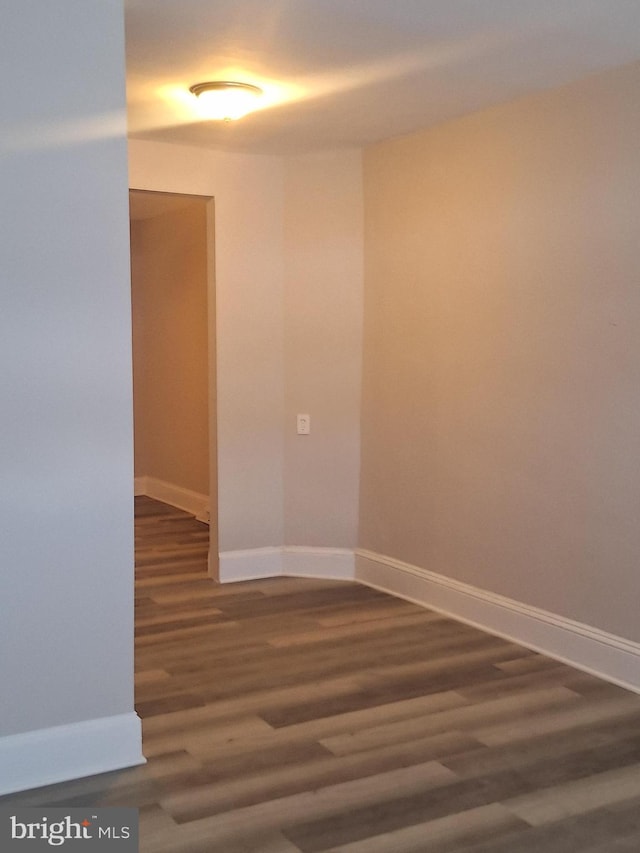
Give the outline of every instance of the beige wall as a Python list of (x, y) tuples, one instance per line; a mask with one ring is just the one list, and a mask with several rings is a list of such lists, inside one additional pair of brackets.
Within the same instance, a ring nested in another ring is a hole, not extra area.
[[(284, 266), (285, 446), (285, 544), (336, 547), (355, 547), (358, 512), (363, 259), (362, 163), (361, 152), (344, 152), (289, 158), (285, 162)], [(296, 435), (296, 413), (311, 414), (311, 434), (305, 437)]]
[(205, 495), (209, 494), (208, 331), (207, 308), (207, 220), (206, 200), (200, 200), (172, 212), (132, 222), (131, 233), (135, 454), (135, 476), (149, 476)]
[(640, 158), (640, 68), (636, 65), (472, 116), (423, 133), (373, 146), (365, 154), (365, 334), (360, 542), (361, 546), (637, 640), (640, 626), (637, 616), (640, 484), (638, 467), (640, 347), (637, 339), (640, 320)]

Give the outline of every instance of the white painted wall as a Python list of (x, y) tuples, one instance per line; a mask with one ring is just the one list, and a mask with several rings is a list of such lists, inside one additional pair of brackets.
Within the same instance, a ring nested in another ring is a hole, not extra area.
[[(134, 140), (130, 142), (130, 182), (131, 188), (212, 196), (215, 200), (216, 317), (219, 496), (219, 550), (223, 552), (289, 544), (328, 547), (353, 547), (356, 542), (358, 503), (362, 290), (362, 168), (360, 152), (350, 151), (292, 158), (231, 154), (196, 148)], [(295, 412), (309, 410), (313, 417), (312, 435), (301, 441), (295, 433)]]
[[(363, 296), (363, 239), (362, 156), (360, 151), (342, 151), (288, 158), (285, 162), (285, 287), (284, 291), (285, 351), (285, 545), (352, 548), (357, 544), (360, 443), (360, 404)], [(312, 431), (307, 437), (296, 434), (296, 413), (311, 414)]]
[(283, 254), (282, 222), (283, 212), (283, 164), (281, 158), (221, 153), (204, 149), (135, 140), (130, 141), (130, 184), (131, 188), (211, 196), (215, 196), (215, 232), (216, 292), (209, 297), (216, 300), (216, 353), (212, 355), (212, 368), (217, 371), (219, 549), (225, 551), (282, 544), (283, 538), (283, 316), (282, 308)]
[[(0, 471), (0, 562), (2, 582), (0, 601), (0, 791), (13, 785), (4, 756), (8, 742), (18, 765), (28, 739), (9, 736), (103, 718), (133, 720), (133, 640), (132, 428), (130, 314), (122, 3), (117, 0), (88, 5), (84, 0), (60, 0), (54, 4), (25, 0), (4, 5), (0, 33), (0, 150), (0, 268), (2, 272), (2, 305), (0, 311)], [(98, 764), (111, 748), (106, 739), (94, 756)], [(42, 736), (39, 753), (46, 752), (47, 736)], [(121, 758), (125, 764), (137, 760), (134, 754)], [(71, 775), (92, 771), (75, 766)]]

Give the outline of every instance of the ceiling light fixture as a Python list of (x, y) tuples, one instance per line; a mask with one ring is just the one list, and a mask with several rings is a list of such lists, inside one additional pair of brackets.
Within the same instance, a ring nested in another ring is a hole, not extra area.
[(224, 81), (196, 83), (188, 90), (197, 97), (203, 113), (209, 119), (229, 121), (239, 119), (256, 108), (258, 100), (262, 94), (262, 90), (258, 87), (247, 83)]

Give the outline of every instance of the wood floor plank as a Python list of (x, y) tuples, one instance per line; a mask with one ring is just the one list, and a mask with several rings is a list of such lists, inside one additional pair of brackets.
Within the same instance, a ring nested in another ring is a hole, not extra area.
[(584, 768), (584, 776), (605, 768), (614, 755), (619, 755), (619, 766), (625, 766), (632, 758), (640, 737), (640, 723), (623, 727), (622, 733), (618, 723), (608, 720), (597, 725), (583, 727), (570, 731), (564, 730), (547, 734), (532, 734), (530, 738), (492, 747), (484, 745), (453, 757), (444, 759), (446, 765), (462, 778), (479, 777), (506, 771), (514, 771), (521, 774), (526, 773), (529, 767), (538, 763), (551, 767), (579, 762)]
[(337, 755), (361, 751), (396, 742), (411, 740), (416, 737), (454, 729), (473, 732), (477, 730), (486, 731), (485, 727), (490, 723), (497, 729), (514, 714), (528, 722), (529, 730), (533, 724), (533, 718), (541, 711), (560, 708), (568, 703), (575, 705), (580, 701), (576, 695), (564, 687), (544, 688), (523, 696), (510, 696), (400, 721), (385, 722), (380, 725), (355, 732), (322, 738), (321, 742)]
[(528, 828), (527, 824), (499, 804), (493, 803), (488, 805), (474, 808), (425, 823), (406, 826), (392, 832), (366, 838), (362, 840), (331, 848), (328, 853), (401, 853), (451, 853), (464, 847), (470, 842), (492, 841)]
[[(559, 708), (547, 711), (542, 708), (535, 721), (535, 734), (564, 731), (569, 732), (578, 727), (586, 725), (593, 725), (603, 720), (628, 720), (632, 723), (636, 721), (638, 710), (638, 697), (628, 693), (622, 697), (617, 698), (574, 703), (571, 707)], [(531, 721), (515, 717), (513, 719), (503, 721), (498, 725), (491, 725), (476, 729), (475, 733), (479, 740), (490, 746), (500, 745), (529, 738), (532, 734)]]
[[(410, 796), (419, 792), (419, 796), (425, 798), (428, 792), (433, 795), (454, 778), (453, 774), (436, 761), (409, 767), (303, 791), (282, 797), (278, 796), (246, 806), (234, 807), (235, 799), (242, 790), (241, 780), (226, 786), (221, 786), (214, 792), (208, 789), (199, 801), (197, 790), (187, 801), (175, 794), (162, 800), (162, 805), (178, 822), (206, 825), (214, 832), (217, 828), (228, 829), (241, 827), (261, 831), (283, 827), (285, 836), (293, 840), (286, 828), (294, 814), (300, 820), (312, 818), (332, 822), (336, 813), (352, 809), (368, 808), (375, 811), (377, 804), (401, 793)], [(191, 809), (197, 806), (214, 811), (215, 817), (198, 818), (191, 814)]]
[(619, 768), (563, 784), (550, 787), (504, 801), (506, 808), (532, 825), (548, 823), (587, 812), (599, 806), (611, 804), (626, 799), (631, 795), (640, 796), (640, 764), (636, 762), (630, 766)]
[[(264, 767), (258, 772), (248, 767), (242, 778), (237, 777), (222, 787), (217, 783), (202, 785), (196, 793), (191, 792), (185, 797), (179, 796), (164, 800), (164, 804), (178, 822), (197, 820), (230, 810), (230, 803), (235, 809), (278, 800), (306, 792), (311, 793), (321, 788), (325, 789), (345, 783), (370, 779), (372, 791), (376, 786), (376, 777), (414, 767), (413, 779), (420, 780), (420, 767), (429, 765), (441, 756), (450, 756), (465, 749), (473, 741), (462, 735), (449, 733), (409, 744), (399, 744), (380, 751), (338, 757), (331, 755), (301, 759), (296, 765)], [(216, 776), (219, 759), (214, 759), (209, 770)], [(451, 774), (445, 778), (450, 781), (455, 775)]]
[(377, 618), (377, 620), (351, 623), (330, 628), (324, 627), (302, 632), (290, 632), (287, 627), (283, 627), (281, 634), (269, 640), (269, 644), (275, 647), (303, 646), (351, 637), (363, 636), (373, 634), (378, 636), (385, 631), (392, 632), (397, 629), (412, 625), (442, 622), (442, 617), (428, 611), (410, 613)]
[(208, 721), (198, 726), (192, 726), (187, 729), (180, 729), (160, 734), (151, 734), (148, 728), (143, 728), (143, 732), (146, 736), (145, 745), (145, 755), (156, 755), (175, 750), (184, 750), (194, 754), (210, 755), (214, 751), (221, 749), (224, 744), (247, 740), (253, 736), (262, 734), (268, 737), (272, 731), (271, 727), (258, 716), (251, 716), (231, 721), (219, 720)]
[(637, 840), (640, 833), (640, 801), (633, 799), (595, 809), (587, 813), (562, 819), (558, 821), (513, 832), (488, 842), (478, 841), (463, 849), (465, 853), (611, 853), (619, 842), (624, 845)]

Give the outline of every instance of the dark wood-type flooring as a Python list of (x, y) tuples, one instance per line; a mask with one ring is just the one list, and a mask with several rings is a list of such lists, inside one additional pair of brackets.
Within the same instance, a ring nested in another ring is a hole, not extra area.
[(616, 853), (640, 851), (640, 698), (530, 651), (411, 604), (356, 584), (283, 578), (216, 587), (206, 576), (207, 528), (187, 514), (142, 497), (137, 505), (137, 582), (136, 586), (137, 708), (142, 718), (147, 765), (6, 797), (0, 805), (137, 805), (141, 816), (141, 850), (147, 853), (315, 853)]

